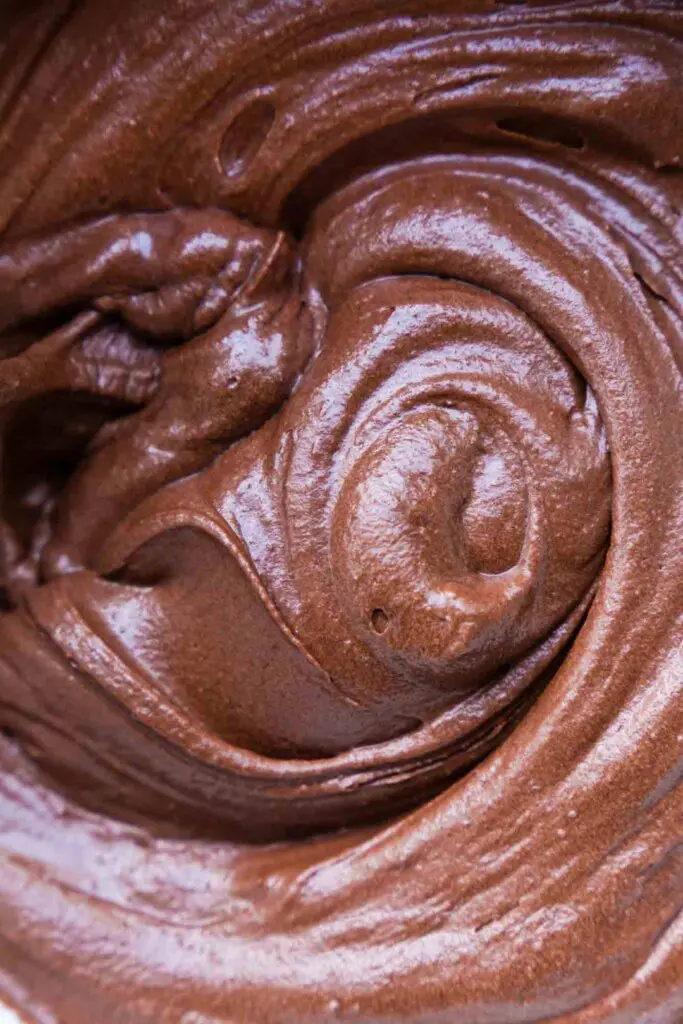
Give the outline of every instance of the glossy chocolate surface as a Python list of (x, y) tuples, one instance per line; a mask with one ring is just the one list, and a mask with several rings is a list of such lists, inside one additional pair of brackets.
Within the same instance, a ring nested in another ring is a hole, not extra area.
[(544, 3), (342, 0), (48, 0), (4, 5), (0, 28), (0, 993), (32, 1022), (230, 1022), (234, 1024), (509, 1024), (546, 1021), (679, 1024), (683, 1009), (683, 11), (673, 0)]

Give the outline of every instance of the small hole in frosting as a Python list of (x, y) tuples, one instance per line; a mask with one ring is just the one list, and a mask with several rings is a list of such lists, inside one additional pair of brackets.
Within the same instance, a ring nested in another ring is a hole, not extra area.
[(371, 620), (373, 629), (379, 634), (383, 634), (386, 630), (389, 624), (389, 620), (388, 616), (384, 610), (380, 608), (376, 608), (372, 611)]
[(256, 99), (241, 110), (228, 127), (224, 135), (220, 150), (220, 161), (225, 174), (230, 178), (240, 178), (255, 160), (273, 126), (276, 113), (272, 104), (262, 99)]

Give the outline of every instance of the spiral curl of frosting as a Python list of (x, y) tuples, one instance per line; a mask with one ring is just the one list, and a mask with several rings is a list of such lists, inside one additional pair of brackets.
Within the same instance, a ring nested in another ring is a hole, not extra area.
[(674, 0), (537, 3), (252, 0), (236, 3), (47, 0), (1, 13), (0, 80), (0, 993), (30, 1021), (295, 1022), (672, 1022), (683, 1019), (683, 384), (683, 12)]

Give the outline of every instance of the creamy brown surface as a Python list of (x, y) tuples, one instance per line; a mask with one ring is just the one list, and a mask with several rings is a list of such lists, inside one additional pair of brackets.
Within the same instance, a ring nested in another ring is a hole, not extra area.
[(524, 4), (418, 0), (46, 0), (3, 5), (0, 29), (0, 994), (32, 1022), (143, 1022), (501, 1024), (547, 1021), (679, 1024), (683, 1008), (683, 7), (674, 1)]

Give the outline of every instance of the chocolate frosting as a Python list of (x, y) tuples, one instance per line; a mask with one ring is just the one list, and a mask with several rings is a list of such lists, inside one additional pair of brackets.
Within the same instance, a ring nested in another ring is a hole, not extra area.
[(678, 1024), (683, 1018), (683, 11), (675, 0), (539, 3), (378, 0), (18, 0), (0, 12), (0, 992), (28, 1021), (487, 1024), (548, 1021)]

